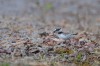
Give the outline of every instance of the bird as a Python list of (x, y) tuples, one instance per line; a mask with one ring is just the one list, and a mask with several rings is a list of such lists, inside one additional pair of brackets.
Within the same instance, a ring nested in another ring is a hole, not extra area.
[(77, 33), (74, 34), (70, 33), (65, 33), (60, 29), (62, 28), (58, 28), (53, 31), (55, 37), (60, 39), (64, 39), (65, 40), (70, 39), (75, 37), (75, 35), (79, 34)]

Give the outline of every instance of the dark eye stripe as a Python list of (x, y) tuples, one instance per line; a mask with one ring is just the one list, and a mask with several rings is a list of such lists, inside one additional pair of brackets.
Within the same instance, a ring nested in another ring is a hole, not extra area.
[(60, 31), (62, 29), (60, 28), (57, 29), (56, 30), (55, 28), (54, 33)]
[(64, 32), (58, 32), (58, 34), (62, 34)]
[(59, 28), (54, 31), (58, 31), (62, 28)]

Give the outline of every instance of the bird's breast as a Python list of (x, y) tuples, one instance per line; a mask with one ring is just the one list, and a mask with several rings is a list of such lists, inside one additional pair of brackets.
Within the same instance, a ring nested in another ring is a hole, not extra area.
[(57, 36), (61, 39), (69, 39), (73, 37), (74, 36), (70, 34), (64, 35), (66, 34), (61, 34)]
[(63, 34), (58, 35), (58, 37), (62, 39), (63, 39), (67, 38), (67, 36)]

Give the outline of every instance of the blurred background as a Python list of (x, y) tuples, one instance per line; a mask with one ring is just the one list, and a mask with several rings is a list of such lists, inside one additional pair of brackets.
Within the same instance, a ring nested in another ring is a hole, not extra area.
[(36, 30), (43, 31), (47, 31), (52, 30), (59, 27), (63, 28), (66, 31), (87, 31), (100, 34), (100, 4), (100, 0), (0, 0), (0, 30), (8, 30), (16, 31), (25, 30), (26, 28), (30, 30), (28, 31)]
[[(59, 64), (55, 65), (56, 63), (52, 61), (60, 61), (60, 63), (64, 64), (64, 66), (66, 65), (65, 62), (66, 64), (66, 59), (68, 59), (67, 63), (71, 63), (67, 66), (80, 66), (80, 64), (81, 64), (83, 65), (81, 66), (90, 66), (90, 64), (93, 66), (100, 66), (100, 62), (99, 64), (100, 58), (100, 46), (99, 47), (98, 43), (100, 44), (100, 0), (0, 0), (0, 66), (10, 66), (8, 63), (9, 61), (11, 65), (12, 66), (29, 66), (31, 65), (24, 65), (27, 64), (34, 64), (32, 65), (30, 66), (48, 66), (47, 64), (49, 63), (53, 65), (49, 65), (51, 66), (63, 66), (61, 65)], [(55, 38), (55, 36), (52, 38), (51, 36), (47, 36), (43, 38), (39, 36), (39, 34), (47, 35), (45, 32), (50, 33), (57, 28), (63, 28), (61, 29), (65, 32), (75, 33), (77, 32), (81, 34), (81, 32), (89, 32), (90, 35), (88, 36), (84, 34), (83, 33), (83, 37), (78, 39), (73, 39), (69, 41), (61, 41)], [(43, 63), (47, 65), (39, 65), (37, 64), (40, 64), (33, 61), (45, 61), (48, 63)], [(69, 65), (73, 62), (72, 61), (76, 64), (78, 64), (79, 65)], [(74, 62), (74, 52), (76, 57), (75, 60)], [(87, 61), (84, 64), (84, 65), (83, 64), (83, 61)], [(81, 62), (81, 58), (85, 60), (82, 60), (82, 64)], [(78, 63), (77, 62), (79, 58), (79, 62), (80, 63)], [(8, 62), (7, 63), (3, 63), (3, 61), (6, 62)], [(50, 50), (50, 54), (48, 53)], [(52, 51), (54, 51), (54, 55), (53, 53)], [(56, 50), (58, 53), (56, 54)], [(78, 53), (77, 56), (76, 55), (76, 53)], [(34, 65), (35, 63), (38, 65)], [(53, 48), (51, 47), (52, 45), (53, 47)], [(70, 57), (71, 61), (69, 59)], [(89, 60), (89, 61), (87, 60), (88, 58)], [(73, 48), (76, 47), (75, 49)], [(84, 53), (83, 51), (84, 48)], [(60, 54), (58, 54), (59, 53), (60, 51)], [(86, 47), (86, 51), (85, 49)], [(82, 49), (82, 53), (81, 51)], [(43, 50), (43, 54), (42, 52)], [(98, 61), (97, 59), (98, 57)]]

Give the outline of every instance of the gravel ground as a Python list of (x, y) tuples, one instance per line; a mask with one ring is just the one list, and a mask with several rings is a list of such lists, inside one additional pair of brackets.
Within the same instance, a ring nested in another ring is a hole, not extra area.
[[(74, 0), (8, 0), (0, 0), (0, 66), (58, 66), (84, 66), (99, 66), (100, 64), (100, 29), (100, 7), (99, 3), (100, 4), (99, 0)], [(53, 33), (53, 31), (57, 28), (62, 28), (62, 31), (65, 33), (78, 33), (75, 37), (68, 40), (64, 40), (56, 37), (55, 36)]]

